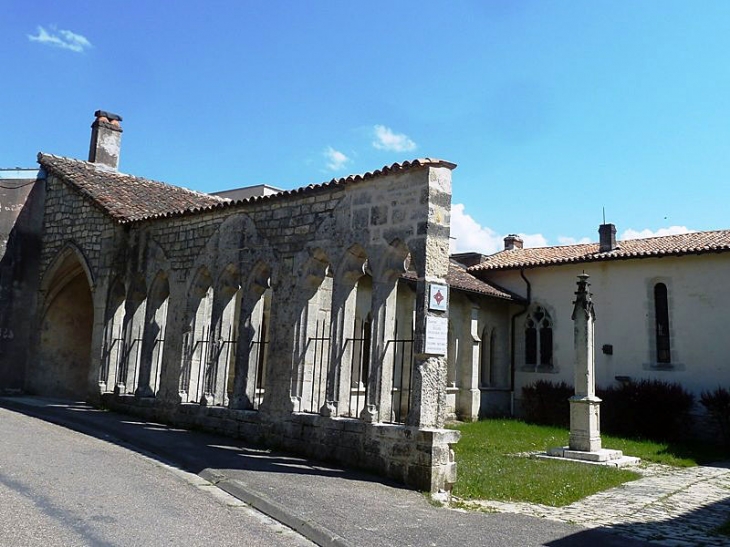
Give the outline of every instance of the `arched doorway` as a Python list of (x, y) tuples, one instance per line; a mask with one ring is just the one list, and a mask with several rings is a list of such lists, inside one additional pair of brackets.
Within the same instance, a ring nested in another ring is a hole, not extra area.
[(87, 274), (75, 250), (67, 248), (57, 259), (54, 267), (49, 270), (43, 284), (46, 295), (40, 326), (40, 342), (38, 358), (34, 373), (29, 380), (30, 390), (38, 394), (49, 396), (76, 398), (84, 398), (88, 395), (90, 367), (91, 345), (94, 312), (90, 285)]

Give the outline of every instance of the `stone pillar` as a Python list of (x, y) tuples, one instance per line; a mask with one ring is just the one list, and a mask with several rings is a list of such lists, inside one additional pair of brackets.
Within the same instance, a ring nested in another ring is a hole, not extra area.
[(288, 414), (294, 411), (295, 406), (291, 394), (292, 368), (292, 361), (295, 338), (296, 325), (302, 311), (302, 306), (298, 304), (297, 292), (292, 273), (292, 259), (288, 258), (279, 263), (279, 270), (272, 281), (272, 294), (270, 324), (269, 328), (270, 338), (268, 349), (268, 367), (265, 385), (265, 392), (264, 399), (260, 407), (262, 413), (270, 415)]
[(474, 421), (478, 419), (481, 399), (481, 392), (479, 388), (481, 370), (480, 353), (481, 348), (478, 325), (479, 307), (475, 305), (471, 308), (470, 331), (470, 343), (464, 345), (465, 356), (464, 361), (471, 365), (463, 368), (460, 381), (461, 385), (459, 396), (459, 404), (458, 413), (462, 419), (467, 420)]
[(584, 273), (579, 276), (572, 318), (574, 322), (574, 343), (575, 351), (574, 374), (575, 395), (569, 399), (570, 405), (570, 423), (569, 446), (553, 448), (547, 451), (548, 456), (570, 459), (620, 467), (638, 463), (639, 458), (624, 456), (621, 450), (611, 450), (602, 448), (600, 433), (600, 416), (599, 412), (601, 400), (595, 394), (594, 328), (595, 313), (589, 290), (588, 275)]
[(159, 387), (158, 380), (160, 372), (160, 359), (164, 350), (165, 331), (167, 320), (167, 313), (169, 301), (169, 281), (166, 274), (162, 275), (157, 275), (150, 288), (145, 308), (144, 323), (140, 353), (139, 378), (135, 396), (143, 398), (154, 397)]
[(594, 324), (595, 314), (588, 283), (589, 275), (584, 273), (578, 276), (578, 287), (572, 317), (574, 324), (574, 343), (575, 353), (574, 376), (575, 395), (570, 398), (570, 425), (569, 448), (576, 451), (595, 452), (601, 450), (600, 426), (600, 399), (595, 396)]
[(167, 321), (165, 328), (165, 340), (161, 364), (160, 379), (160, 385), (157, 398), (164, 406), (180, 404), (181, 400), (179, 387), (183, 347), (183, 332), (186, 326), (187, 318), (187, 293), (184, 273), (176, 272), (170, 279)]
[(201, 404), (224, 406), (228, 404), (227, 395), (227, 387), (228, 369), (230, 365), (230, 358), (233, 347), (231, 342), (236, 315), (236, 310), (239, 306), (239, 296), (237, 292), (231, 293), (231, 288), (219, 289), (214, 296), (213, 311), (211, 324), (209, 349), (204, 382), (204, 392), (201, 398)]
[(387, 342), (395, 339), (397, 292), (397, 283), (398, 275), (391, 272), (378, 275), (373, 278), (371, 311), (372, 315), (369, 375), (367, 381), (367, 389), (365, 405), (361, 413), (361, 417), (364, 421), (371, 422), (391, 421), (392, 415), (393, 357), (395, 349), (394, 344)]
[[(238, 327), (233, 393), (228, 406), (233, 409), (250, 409), (254, 408), (256, 384), (256, 364), (251, 362), (251, 347), (255, 339), (259, 337), (262, 321), (264, 302), (260, 293), (250, 290), (248, 295), (242, 299), (241, 312)], [(258, 349), (263, 352), (263, 347)]]
[(153, 397), (154, 393), (152, 386), (153, 363), (152, 362), (155, 342), (160, 331), (160, 326), (157, 322), (156, 311), (149, 306), (147, 307), (145, 321), (145, 326), (142, 338), (140, 355), (139, 372), (139, 378), (137, 387), (135, 393), (136, 397)]
[[(94, 318), (93, 320), (89, 374), (87, 379), (88, 393), (90, 402), (98, 402), (101, 398), (101, 392), (105, 389), (105, 384), (100, 381), (101, 370), (103, 363), (106, 304), (108, 287), (104, 282), (98, 286), (90, 286), (92, 297)], [(42, 296), (38, 302), (43, 302)], [(35, 357), (37, 360), (38, 356), (36, 353)]]
[(334, 280), (332, 294), (331, 323), (331, 350), (329, 368), (327, 376), (326, 402), (319, 411), (323, 416), (346, 415), (349, 411), (351, 386), (352, 340), (354, 336), (354, 328), (357, 293), (355, 289), (358, 279), (363, 273), (361, 268), (359, 275), (348, 272)]
[(448, 320), (448, 304), (442, 309), (429, 309), (429, 287), (433, 284), (446, 285), (445, 279), (449, 268), (449, 218), (451, 198), (451, 170), (447, 168), (430, 168), (428, 197), (429, 213), (428, 221), (418, 228), (423, 237), (410, 245), (417, 275), (416, 308), (414, 340), (414, 356), (411, 406), (406, 424), (421, 428), (442, 427), (445, 419), (447, 371), (447, 347), (437, 353), (427, 353), (426, 334), (430, 317), (441, 321)]

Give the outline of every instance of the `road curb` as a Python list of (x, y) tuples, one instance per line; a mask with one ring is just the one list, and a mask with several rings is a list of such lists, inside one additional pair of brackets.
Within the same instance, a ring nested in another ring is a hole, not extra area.
[(242, 481), (230, 479), (216, 470), (205, 469), (197, 475), (224, 491), (299, 533), (311, 541), (322, 547), (355, 547), (343, 538), (316, 522), (298, 515), (265, 495), (252, 489)]
[[(220, 472), (212, 469), (205, 469), (196, 475), (275, 520), (291, 528), (309, 540), (322, 547), (355, 547), (343, 538), (316, 522), (298, 515), (260, 492), (256, 492), (243, 482), (236, 480), (232, 480)], [(9, 397), (0, 399), (0, 407), (27, 415), (107, 442), (114, 442), (124, 447), (133, 447), (161, 458), (182, 468), (188, 467), (184, 462), (175, 457), (175, 453), (137, 438), (117, 432), (113, 433), (85, 420), (76, 418), (73, 414), (60, 414), (64, 411), (25, 404)]]

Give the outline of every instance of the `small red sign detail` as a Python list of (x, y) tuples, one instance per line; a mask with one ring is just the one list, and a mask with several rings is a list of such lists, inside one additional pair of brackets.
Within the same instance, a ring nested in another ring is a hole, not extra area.
[(439, 306), (443, 300), (445, 298), (442, 294), (440, 290), (438, 290), (434, 296), (434, 299)]

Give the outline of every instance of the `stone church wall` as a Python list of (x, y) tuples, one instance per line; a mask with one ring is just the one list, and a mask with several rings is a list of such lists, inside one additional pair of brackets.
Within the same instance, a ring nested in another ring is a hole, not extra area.
[[(90, 366), (86, 374), (88, 399), (175, 424), (204, 427), (271, 445), (372, 470), (426, 490), (449, 489), (455, 478), (455, 464), (450, 446), (458, 439), (458, 433), (441, 429), (446, 413), (446, 357), (424, 353), (427, 280), (443, 283), (448, 269), (450, 166), (418, 165), (356, 181), (316, 186), (268, 198), (131, 223), (117, 223), (56, 177), (49, 176), (41, 264), (41, 289), (37, 320), (44, 329), (54, 326), (43, 319), (66, 263), (80, 263), (93, 299)], [(416, 275), (411, 342), (414, 364), (409, 384), (407, 416), (392, 407), (394, 344), (398, 280), (409, 260)], [(369, 340), (370, 374), (359, 412), (350, 409), (350, 372), (343, 362), (355, 315), (357, 282), (367, 276), (373, 338)], [(258, 386), (250, 355), (262, 294), (270, 294), (265, 377)], [(30, 372), (29, 390), (48, 390), (53, 378), (75, 375), (53, 362), (54, 352), (46, 352)], [(311, 340), (319, 340), (314, 324), (328, 326), (327, 355), (317, 376), (312, 368)], [(165, 343), (154, 364), (140, 357), (153, 344)], [(150, 324), (163, 334), (154, 339), (148, 336)], [(191, 371), (191, 356), (196, 357), (199, 368)], [(220, 358), (223, 347), (234, 357)], [(38, 333), (36, 341), (41, 348), (45, 339)], [(152, 292), (161, 294), (153, 305)]]
[(27, 351), (31, 334), (31, 315), (26, 311), (35, 309), (36, 303), (39, 258), (45, 189), (43, 179), (37, 179), (38, 169), (0, 170), (0, 392), (17, 392), (24, 387)]

